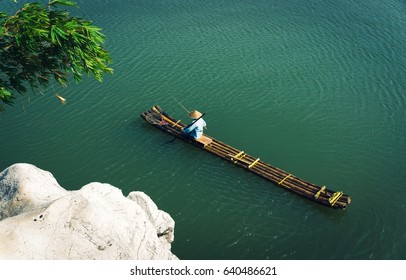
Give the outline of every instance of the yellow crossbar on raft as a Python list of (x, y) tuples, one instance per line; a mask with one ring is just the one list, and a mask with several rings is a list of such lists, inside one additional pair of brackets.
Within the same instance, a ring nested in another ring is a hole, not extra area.
[(321, 188), (320, 189), (314, 196), (317, 200), (318, 199), (320, 195), (320, 194), (325, 192), (326, 186), (324, 186)]
[(242, 151), (240, 152), (234, 156), (231, 156), (231, 160), (238, 160), (236, 159), (241, 158), (245, 156), (244, 153), (244, 151)]
[(335, 192), (332, 197), (329, 198), (329, 203), (330, 201), (331, 206), (335, 206), (333, 205), (340, 199), (343, 194), (343, 192), (339, 191), (341, 192)]
[(290, 174), (288, 175), (277, 184), (280, 185), (287, 179), (292, 175)]
[(260, 158), (257, 159), (248, 166), (248, 168), (252, 168), (254, 166), (259, 162)]
[(162, 116), (160, 117), (167, 122), (172, 125), (172, 127), (176, 126), (181, 128), (183, 127), (179, 124), (177, 124), (181, 121), (175, 122), (173, 121), (162, 114), (158, 113), (160, 112), (155, 110), (157, 109), (153, 110)]
[(178, 125), (181, 121), (182, 120), (178, 120), (177, 122), (172, 125), (172, 127), (174, 127)]
[(244, 151), (239, 152), (237, 155), (233, 156), (236, 158), (237, 158), (241, 157), (244, 153)]

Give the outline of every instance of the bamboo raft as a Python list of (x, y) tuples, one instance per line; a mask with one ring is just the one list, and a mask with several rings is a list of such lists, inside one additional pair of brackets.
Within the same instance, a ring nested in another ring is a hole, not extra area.
[(211, 153), (261, 177), (273, 183), (298, 195), (320, 204), (337, 209), (345, 209), (347, 205), (351, 202), (350, 196), (340, 191), (333, 191), (328, 189), (324, 186), (319, 186), (305, 181), (287, 172), (273, 166), (240, 150), (236, 149), (204, 134), (197, 140), (193, 140), (183, 137), (182, 130), (186, 125), (180, 121), (175, 119), (166, 113), (158, 106), (153, 106), (151, 109), (141, 114), (142, 118), (155, 127), (177, 138), (182, 140)]

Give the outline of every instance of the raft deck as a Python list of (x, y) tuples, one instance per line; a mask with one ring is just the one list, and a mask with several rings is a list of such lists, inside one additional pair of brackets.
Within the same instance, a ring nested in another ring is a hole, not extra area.
[(263, 161), (259, 158), (254, 157), (242, 151), (232, 147), (204, 134), (197, 140), (193, 140), (183, 137), (182, 130), (186, 125), (180, 121), (175, 119), (166, 113), (157, 105), (152, 107), (151, 109), (141, 114), (142, 118), (155, 127), (173, 136), (198, 147), (253, 173), (281, 187), (310, 200), (332, 208), (341, 209), (345, 209), (347, 205), (351, 202), (350, 196), (340, 191), (335, 191), (328, 189), (324, 186), (319, 186), (305, 181), (287, 172), (273, 166)]

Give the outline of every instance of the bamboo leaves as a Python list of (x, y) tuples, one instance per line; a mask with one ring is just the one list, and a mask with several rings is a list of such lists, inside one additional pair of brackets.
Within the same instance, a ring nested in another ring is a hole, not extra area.
[(59, 5), (66, 6), (77, 7), (76, 3), (72, 1), (56, 0), (54, 1), (50, 1), (48, 5), (51, 6), (55, 6)]
[(103, 46), (105, 38), (100, 29), (88, 21), (75, 17), (70, 16), (67, 11), (56, 9), (60, 6), (76, 6), (75, 2), (60, 0), (55, 0), (44, 6), (37, 3), (26, 4), (14, 15), (8, 16), (4, 13), (0, 13), (0, 100), (8, 104), (12, 101), (11, 91), (16, 91), (23, 95), (27, 90), (27, 86), (32, 89), (48, 86), (52, 79), (65, 87), (72, 77), (75, 82), (81, 81), (83, 73), (94, 76), (98, 81), (102, 81), (102, 74), (107, 73), (112, 73), (113, 69), (107, 66), (111, 61), (110, 54)]
[[(13, 98), (12, 94), (8, 90), (1, 86), (0, 87), (0, 100), (1, 100), (5, 103), (9, 105), (13, 104), (12, 103)], [(4, 110), (2, 105), (0, 103), (0, 112), (2, 112)]]

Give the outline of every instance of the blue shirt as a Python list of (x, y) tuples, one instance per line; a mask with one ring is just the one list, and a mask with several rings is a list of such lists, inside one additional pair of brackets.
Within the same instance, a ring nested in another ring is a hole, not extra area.
[(203, 127), (206, 126), (206, 122), (202, 119), (204, 118), (200, 118), (200, 119), (192, 124), (192, 125), (185, 129), (183, 129), (183, 133), (195, 139), (196, 139), (200, 138), (203, 133)]

